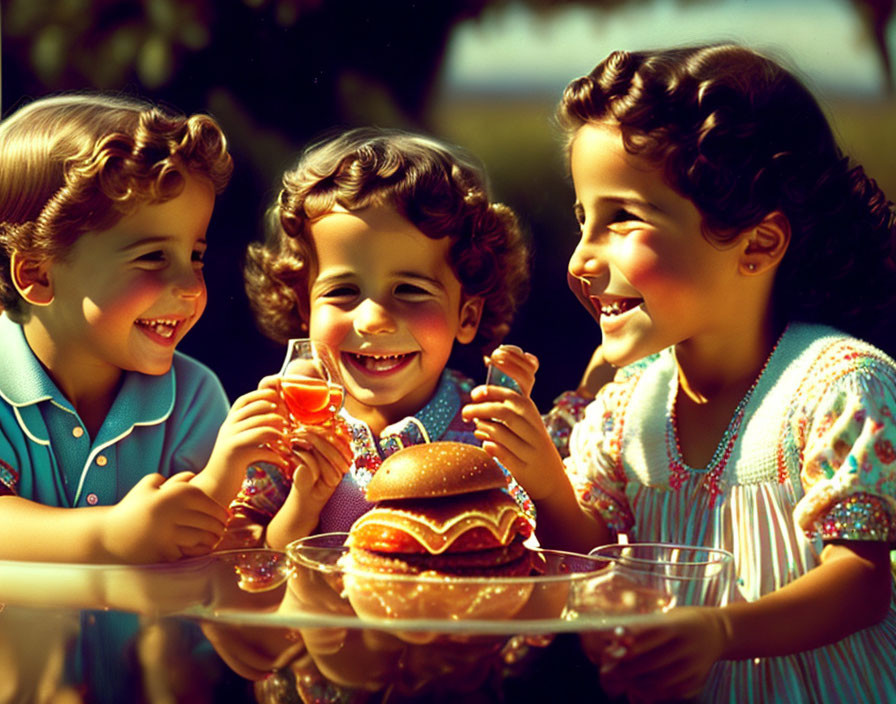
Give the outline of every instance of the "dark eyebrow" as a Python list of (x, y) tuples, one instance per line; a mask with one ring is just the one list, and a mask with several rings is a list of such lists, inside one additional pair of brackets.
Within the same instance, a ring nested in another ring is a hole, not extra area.
[[(127, 253), (133, 250), (153, 246), (161, 245), (176, 239), (174, 237), (162, 235), (155, 235), (141, 238), (140, 239), (129, 243), (121, 247), (119, 251), (123, 253)], [(207, 247), (207, 239), (203, 237), (196, 240), (195, 244), (201, 244)]]
[(343, 273), (339, 273), (323, 276), (317, 276), (313, 284), (316, 285), (319, 283), (337, 283), (351, 280), (353, 277), (353, 272), (345, 272)]
[(418, 272), (408, 271), (395, 272), (395, 277), (410, 279), (414, 279), (429, 283), (442, 289), (444, 289), (443, 283), (439, 280), (425, 275)]
[(601, 202), (613, 204), (623, 207), (636, 206), (641, 208), (645, 208), (654, 212), (665, 214), (666, 210), (659, 206), (655, 203), (647, 200), (636, 198), (631, 198), (619, 196), (612, 196), (598, 199)]

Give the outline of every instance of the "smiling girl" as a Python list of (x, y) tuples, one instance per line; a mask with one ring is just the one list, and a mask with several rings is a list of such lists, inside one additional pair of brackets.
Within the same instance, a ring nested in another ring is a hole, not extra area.
[(491, 351), (508, 330), (527, 283), (528, 250), (512, 211), (489, 200), (481, 167), (463, 151), (422, 135), (362, 127), (312, 145), (283, 180), (283, 188), (271, 212), (268, 240), (250, 247), (246, 275), (248, 293), (262, 330), (278, 342), (301, 335), (323, 340), (337, 350), (346, 388), (344, 418), (351, 432), (347, 440), (315, 426), (304, 428), (294, 440), (299, 443), (298, 466), (291, 484), (279, 473), (263, 466), (252, 467), (237, 505), (266, 520), (275, 513), (267, 530), (267, 542), (276, 547), (314, 531), (346, 530), (369, 506), (362, 497), (367, 483), (385, 456), (404, 446), (442, 439), (476, 443), (472, 424), (463, 421), (459, 412), (468, 399), (472, 382), (446, 366), (456, 342)]
[(795, 77), (775, 62), (741, 46), (721, 45), (613, 54), (567, 87), (558, 112), (569, 137), (569, 161), (581, 233), (568, 267), (581, 299), (601, 326), (603, 356), (620, 370), (575, 425), (564, 467), (530, 401), (495, 389), (477, 389), (467, 417), (478, 419), (484, 448), (503, 462), (536, 502), (542, 544), (584, 551), (625, 534), (630, 542), (665, 542), (725, 549), (733, 553), (735, 576), (728, 605), (679, 607), (648, 623), (633, 625), (620, 643), (586, 635), (585, 644), (609, 693), (639, 701), (778, 702), (878, 702), (896, 698), (896, 594), (888, 554), (896, 542), (896, 372), (892, 315), (896, 304), (896, 233), (892, 204), (861, 168), (842, 155), (818, 102)]

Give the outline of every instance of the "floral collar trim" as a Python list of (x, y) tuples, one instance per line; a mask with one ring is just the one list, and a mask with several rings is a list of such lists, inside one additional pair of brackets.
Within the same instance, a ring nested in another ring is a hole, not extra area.
[(360, 486), (365, 486), (385, 458), (403, 447), (434, 441), (442, 437), (461, 408), (462, 402), (461, 390), (464, 385), (472, 387), (472, 382), (466, 381), (456, 372), (445, 370), (434, 395), (416, 416), (408, 416), (386, 427), (377, 439), (367, 424), (352, 417), (343, 410), (343, 415), (350, 429), (352, 447), (355, 457), (351, 471)]

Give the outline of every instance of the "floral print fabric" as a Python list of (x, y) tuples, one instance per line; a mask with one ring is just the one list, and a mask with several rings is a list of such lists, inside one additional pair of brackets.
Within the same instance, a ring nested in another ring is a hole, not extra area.
[[(733, 420), (720, 443), (727, 451), (717, 453), (706, 468), (689, 467), (676, 452), (672, 409), (677, 391), (677, 369), (672, 349), (619, 371), (615, 380), (601, 391), (571, 435), (567, 470), (585, 509), (600, 515), (615, 532), (628, 534), (629, 540), (669, 542), (724, 548), (734, 553), (736, 577), (731, 599), (752, 601), (789, 583), (817, 565), (824, 539), (896, 541), (896, 364), (877, 349), (827, 327), (792, 323), (782, 336), (744, 407), (741, 421)], [(819, 702), (896, 700), (896, 678), (891, 658), (896, 649), (896, 588), (885, 621), (829, 646), (787, 657), (717, 663), (703, 694), (706, 701), (764, 701)]]

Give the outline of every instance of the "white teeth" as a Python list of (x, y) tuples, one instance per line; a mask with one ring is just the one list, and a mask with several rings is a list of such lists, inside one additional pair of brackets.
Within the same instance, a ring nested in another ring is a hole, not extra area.
[(372, 371), (385, 371), (395, 367), (409, 355), (405, 354), (381, 355), (356, 354), (352, 356), (365, 368)]
[(618, 301), (614, 301), (608, 304), (602, 304), (600, 308), (601, 314), (609, 316), (618, 315), (627, 311), (636, 306), (636, 304), (629, 300), (622, 300)]
[(138, 319), (136, 322), (137, 324), (148, 328), (158, 335), (165, 338), (171, 338), (174, 334), (179, 321), (172, 319), (156, 319), (152, 320), (144, 319)]

